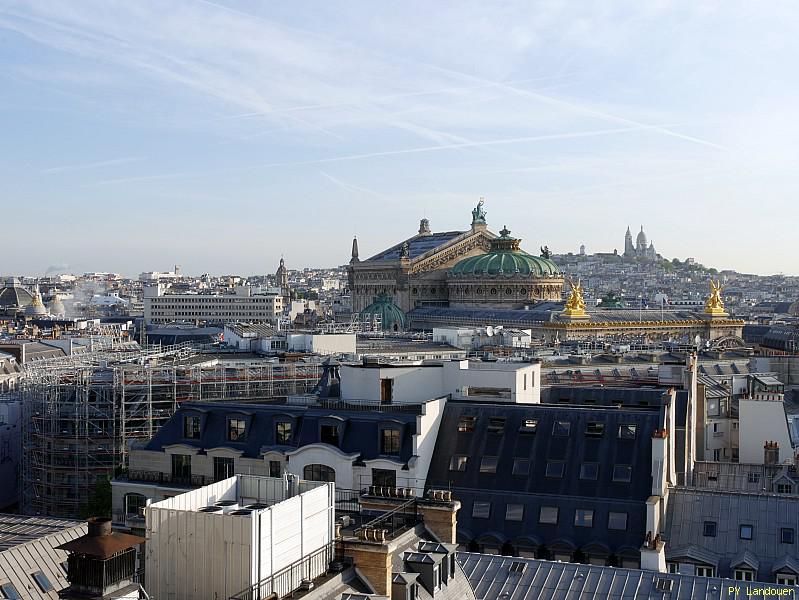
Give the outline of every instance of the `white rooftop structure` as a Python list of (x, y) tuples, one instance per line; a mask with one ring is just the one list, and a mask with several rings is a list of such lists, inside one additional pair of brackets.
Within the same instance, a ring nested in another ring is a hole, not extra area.
[[(291, 477), (275, 478), (238, 475), (213, 484), (146, 506), (146, 589), (152, 598), (179, 600), (210, 598), (226, 599), (250, 591), (253, 597), (267, 598), (274, 592), (283, 597), (296, 589), (302, 578), (313, 579), (325, 572), (332, 557), (332, 542), (334, 538), (334, 483), (303, 481)], [(295, 571), (302, 571), (303, 578), (282, 576)]]

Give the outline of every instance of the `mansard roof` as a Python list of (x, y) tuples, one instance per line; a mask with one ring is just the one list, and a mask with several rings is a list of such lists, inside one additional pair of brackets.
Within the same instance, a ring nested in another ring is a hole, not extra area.
[[(242, 456), (249, 458), (259, 458), (270, 449), (289, 451), (313, 444), (321, 443), (320, 428), (322, 424), (340, 423), (338, 449), (347, 454), (359, 454), (362, 461), (380, 457), (379, 432), (383, 427), (402, 428), (400, 455), (392, 458), (405, 464), (413, 455), (413, 436), (416, 432), (416, 414), (411, 412), (385, 412), (330, 409), (279, 404), (241, 404), (216, 402), (212, 403), (184, 403), (168, 421), (161, 427), (144, 449), (154, 451), (162, 451), (170, 445), (181, 444), (203, 450), (218, 448), (228, 448), (242, 452)], [(247, 421), (244, 440), (234, 442), (227, 439), (228, 418), (243, 418)], [(184, 417), (197, 414), (201, 418), (200, 435), (198, 439), (184, 438)], [(288, 444), (276, 444), (276, 422), (293, 422), (291, 439)]]
[[(664, 534), (667, 559), (673, 558), (678, 549), (694, 546), (719, 556), (718, 575), (731, 577), (742, 552), (747, 551), (758, 561), (759, 576), (755, 580), (770, 581), (772, 568), (785, 555), (799, 561), (799, 552), (795, 543), (783, 543), (781, 533), (783, 529), (793, 529), (793, 540), (799, 531), (799, 497), (791, 495), (703, 490), (679, 487), (670, 490)], [(715, 536), (705, 536), (704, 525), (708, 520), (716, 523)], [(751, 527), (751, 540), (741, 538), (741, 525)]]
[[(638, 548), (645, 535), (646, 501), (651, 494), (652, 432), (663, 427), (666, 410), (658, 403), (645, 407), (615, 407), (548, 405), (504, 405), (450, 401), (445, 408), (428, 476), (428, 488), (445, 487), (464, 505), (457, 518), (462, 543), (465, 533), (479, 537), (490, 532), (513, 544), (524, 545), (518, 538), (536, 539), (548, 547), (561, 541), (579, 549), (601, 540), (614, 552), (626, 547)], [(575, 526), (575, 511), (579, 509), (593, 510), (592, 526)], [(558, 507), (557, 523), (539, 523), (541, 507)], [(610, 512), (627, 513), (625, 529), (609, 528)], [(456, 469), (462, 456), (467, 464), (463, 470)]]

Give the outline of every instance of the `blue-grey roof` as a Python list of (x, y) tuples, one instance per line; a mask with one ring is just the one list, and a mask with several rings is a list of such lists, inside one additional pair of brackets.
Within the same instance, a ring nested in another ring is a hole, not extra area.
[[(344, 453), (359, 453), (362, 461), (380, 457), (379, 432), (381, 425), (392, 423), (402, 425), (400, 456), (395, 459), (406, 463), (413, 454), (412, 436), (416, 433), (416, 415), (408, 412), (372, 412), (308, 407), (278, 404), (240, 404), (216, 403), (184, 403), (168, 421), (161, 427), (144, 449), (159, 451), (172, 444), (182, 444), (202, 449), (226, 447), (243, 452), (244, 457), (258, 458), (269, 448), (289, 450), (320, 442), (320, 426), (322, 421), (329, 422), (331, 418), (343, 424), (338, 446)], [(229, 417), (242, 418), (247, 422), (245, 440), (233, 442), (227, 440), (227, 421)], [(201, 415), (201, 431), (199, 439), (188, 439), (183, 437), (184, 416)], [(288, 418), (294, 422), (290, 444), (276, 445), (276, 422)]]
[[(540, 405), (501, 405), (450, 401), (445, 408), (433, 457), (428, 474), (428, 487), (450, 489), (463, 506), (458, 516), (458, 532), (461, 543), (485, 543), (490, 534), (492, 546), (509, 542), (514, 547), (562, 546), (577, 549), (599, 542), (608, 546), (608, 554), (638, 548), (645, 536), (645, 503), (651, 492), (651, 436), (654, 430), (662, 428), (665, 411), (659, 406), (626, 409)], [(542, 506), (558, 506), (558, 524), (539, 524), (539, 512)], [(608, 529), (608, 512), (627, 512), (627, 530)], [(593, 526), (575, 527), (575, 509), (593, 510)], [(631, 466), (631, 482), (613, 482), (613, 468), (615, 464)], [(597, 463), (597, 480), (581, 479), (581, 463)], [(523, 505), (521, 521), (506, 521), (507, 504)], [(618, 439), (618, 429), (621, 424), (635, 424), (635, 439)], [(563, 461), (563, 475), (559, 478), (547, 477), (548, 462)], [(450, 470), (450, 460), (455, 454), (468, 457), (465, 471)], [(476, 417), (473, 432), (458, 432), (458, 426), (463, 417)], [(496, 457), (496, 473), (481, 472), (481, 463), (486, 458)], [(604, 424), (604, 432), (597, 436), (586, 435), (588, 422)], [(491, 503), (488, 517), (472, 514), (476, 503)], [(527, 472), (514, 474), (514, 463), (517, 458), (529, 461)], [(536, 434), (520, 431), (524, 421), (537, 420)], [(568, 422), (569, 436), (554, 436), (554, 427)], [(502, 423), (502, 433), (489, 432), (489, 425), (495, 428)]]
[[(466, 553), (458, 553), (457, 557), (475, 592), (475, 596), (482, 600), (527, 600), (540, 598), (550, 600), (661, 600), (732, 599), (737, 597), (728, 593), (728, 587), (742, 586), (740, 598), (745, 598), (742, 582), (725, 579), (661, 573), (651, 571), (538, 560), (513, 557)], [(795, 586), (782, 586), (770, 584), (770, 588), (787, 590), (786, 598), (795, 598), (799, 589)]]
[(399, 260), (403, 244), (407, 241), (409, 249), (409, 258), (413, 259), (444, 245), (465, 233), (462, 231), (452, 231), (448, 232), (439, 232), (426, 235), (418, 235), (408, 239), (369, 258), (368, 261), (391, 260)]
[[(736, 563), (746, 551), (759, 562), (756, 581), (773, 581), (772, 566), (785, 555), (799, 561), (799, 552), (796, 541), (799, 533), (799, 497), (778, 494), (713, 491), (679, 487), (670, 490), (663, 537), (666, 542), (667, 559), (675, 558), (683, 549), (693, 546), (718, 555), (718, 575), (732, 576)], [(789, 528), (794, 530), (794, 544), (781, 543), (781, 528)], [(752, 525), (752, 540), (740, 539), (740, 525)], [(708, 521), (716, 522), (716, 536), (705, 536), (704, 524)]]
[[(562, 313), (564, 303), (547, 302), (531, 306), (530, 310), (476, 309), (441, 307), (420, 307), (409, 311), (408, 316), (411, 320), (423, 321), (432, 318), (440, 320), (456, 318), (478, 323), (515, 324), (570, 321)], [(586, 322), (634, 322), (652, 320), (673, 322), (694, 321), (702, 317), (698, 312), (689, 310), (650, 310), (604, 309), (589, 309)]]

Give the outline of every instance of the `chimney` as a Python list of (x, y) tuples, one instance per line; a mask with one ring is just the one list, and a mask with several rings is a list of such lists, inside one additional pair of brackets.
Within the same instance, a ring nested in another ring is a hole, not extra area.
[(93, 598), (98, 600), (123, 597), (132, 598), (139, 598), (139, 585), (133, 582), (136, 574), (137, 554), (138, 546), (146, 540), (141, 537), (112, 531), (111, 519), (96, 517), (88, 520), (88, 530), (86, 535), (68, 542), (57, 547), (69, 552), (67, 563), (67, 576), (70, 586), (58, 593), (61, 598)]
[(779, 447), (778, 442), (774, 441), (766, 441), (764, 444), (764, 465), (775, 465), (779, 464)]
[(444, 490), (429, 490), (426, 499), (419, 502), (418, 507), (419, 513), (427, 529), (437, 537), (442, 543), (456, 544), (457, 513), (461, 506), (460, 502), (452, 499), (452, 491)]
[(649, 531), (640, 550), (641, 558), (641, 569), (667, 573), (665, 554), (665, 544), (661, 539), (659, 534), (653, 536), (652, 532)]

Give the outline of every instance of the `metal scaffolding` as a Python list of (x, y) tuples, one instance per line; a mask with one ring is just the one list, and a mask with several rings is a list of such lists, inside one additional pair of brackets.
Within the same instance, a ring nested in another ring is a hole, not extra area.
[(132, 346), (102, 349), (89, 353), (39, 362), (27, 369), (20, 383), (23, 417), (22, 511), (28, 514), (77, 518), (97, 484), (126, 466), (131, 441), (149, 439), (183, 402), (257, 402), (310, 392), (321, 376), (321, 363), (269, 363), (259, 360), (226, 361), (186, 344), (142, 349)]

